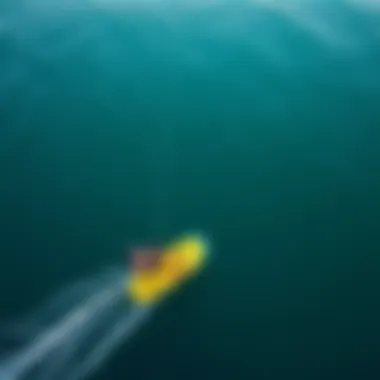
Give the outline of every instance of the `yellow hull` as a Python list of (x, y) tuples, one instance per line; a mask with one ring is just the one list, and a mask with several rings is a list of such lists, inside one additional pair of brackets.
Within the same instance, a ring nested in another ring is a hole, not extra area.
[(181, 285), (192, 276), (198, 273), (202, 268), (205, 262), (208, 252), (208, 245), (205, 239), (198, 235), (186, 235), (173, 243), (166, 248), (159, 264), (156, 269), (145, 272), (132, 273), (126, 285), (126, 290), (129, 297), (136, 303), (145, 305), (155, 303), (165, 297)]

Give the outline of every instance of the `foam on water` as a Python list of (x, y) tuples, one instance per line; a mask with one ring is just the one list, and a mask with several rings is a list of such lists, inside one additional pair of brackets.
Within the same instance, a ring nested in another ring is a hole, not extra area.
[[(0, 364), (0, 369), (3, 373), (1, 380), (30, 380), (34, 379), (43, 380), (53, 379), (78, 380), (84, 378), (99, 367), (117, 347), (124, 342), (128, 341), (151, 313), (152, 308), (134, 306), (126, 301), (124, 286), (125, 276), (119, 271), (105, 277), (102, 274), (89, 280), (78, 283), (57, 296), (52, 298), (47, 306), (37, 313), (38, 317), (30, 318), (31, 328), (35, 325), (37, 319), (40, 325), (31, 338), (27, 338), (23, 345), (15, 352), (9, 353)], [(43, 325), (44, 321), (51, 319), (52, 311), (56, 313), (56, 318), (47, 325)], [(75, 289), (81, 295), (86, 287), (86, 297), (81, 299), (75, 293)], [(88, 285), (93, 285), (92, 290)]]

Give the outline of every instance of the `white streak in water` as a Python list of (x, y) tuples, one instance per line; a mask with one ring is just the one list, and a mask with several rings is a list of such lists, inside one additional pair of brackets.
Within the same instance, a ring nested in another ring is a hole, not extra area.
[(113, 327), (109, 334), (100, 342), (98, 344), (89, 357), (80, 366), (77, 371), (72, 374), (69, 378), (69, 380), (80, 380), (86, 377), (100, 367), (108, 356), (118, 347), (124, 342), (131, 338), (150, 314), (151, 310), (150, 308), (139, 308), (137, 307), (133, 309), (118, 322)]
[[(45, 320), (56, 310), (57, 315), (55, 320), (44, 327), (39, 326), (39, 331), (34, 339), (27, 341), (21, 349), (0, 363), (0, 372), (1, 380), (49, 380), (53, 379), (78, 380), (84, 378), (99, 367), (115, 349), (132, 336), (150, 314), (151, 308), (130, 307), (124, 293), (125, 276), (118, 272), (107, 278), (101, 275), (94, 279), (79, 283), (67, 289), (49, 302), (48, 306), (37, 313), (38, 318), (34, 317), (30, 319), (31, 326), (35, 326), (36, 319)], [(80, 298), (75, 293), (75, 288), (80, 292), (87, 292), (87, 296)], [(94, 285), (90, 295), (88, 285)]]

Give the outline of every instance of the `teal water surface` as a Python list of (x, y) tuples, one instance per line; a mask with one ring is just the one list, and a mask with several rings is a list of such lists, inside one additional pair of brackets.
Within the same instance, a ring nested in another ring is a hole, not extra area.
[(56, 3), (34, 0), (0, 5), (0, 280), (0, 318), (10, 319), (33, 308), (58, 287), (109, 264), (125, 264), (125, 246), (161, 242), (183, 231), (197, 229), (209, 235), (213, 244), (213, 258), (205, 273), (163, 305), (141, 332), (98, 373), (98, 379), (340, 379), (379, 379), (379, 311), (380, 115), (380, 8), (371, 1), (167, 1), (62, 1)]

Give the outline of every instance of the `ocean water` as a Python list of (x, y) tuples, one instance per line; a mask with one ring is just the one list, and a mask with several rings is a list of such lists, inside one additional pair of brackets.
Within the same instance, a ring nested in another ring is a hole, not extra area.
[(211, 236), (214, 257), (202, 275), (162, 305), (150, 322), (104, 366), (94, 379), (243, 379), (355, 379), (366, 380), (379, 379), (380, 253), (380, 8), (376, 1), (256, 0), (140, 0), (27, 0), (0, 3), (0, 316), (2, 320), (25, 314), (60, 286), (110, 264), (125, 264), (126, 247), (136, 244), (159, 243), (186, 230), (200, 230)]

